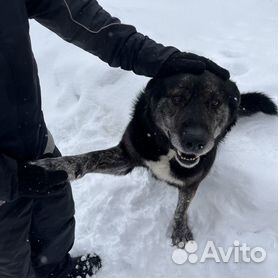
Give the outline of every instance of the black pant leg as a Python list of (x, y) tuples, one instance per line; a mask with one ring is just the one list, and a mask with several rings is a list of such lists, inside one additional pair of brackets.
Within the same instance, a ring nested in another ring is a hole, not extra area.
[[(32, 262), (38, 278), (52, 277), (59, 278), (64, 273), (72, 267), (72, 263), (71, 258), (68, 253), (72, 247), (74, 242), (75, 229), (74, 208), (74, 204), (71, 187), (70, 183), (65, 183), (59, 191), (44, 198), (34, 200), (34, 205), (30, 239), (31, 239), (32, 255)], [(53, 153), (57, 157), (62, 155), (56, 147)]]
[(68, 254), (74, 243), (75, 224), (74, 213), (74, 204), (70, 184), (69, 184), (57, 193), (48, 197), (34, 200), (33, 218), (32, 219), (30, 239), (32, 248), (32, 262), (38, 278), (48, 277), (53, 272), (58, 273), (60, 272), (59, 268), (68, 268), (71, 264), (71, 260)]
[(32, 199), (22, 198), (15, 201), (6, 203), (0, 207), (0, 278), (31, 278), (35, 277), (31, 264), (31, 252), (29, 236), (32, 215), (33, 203)]

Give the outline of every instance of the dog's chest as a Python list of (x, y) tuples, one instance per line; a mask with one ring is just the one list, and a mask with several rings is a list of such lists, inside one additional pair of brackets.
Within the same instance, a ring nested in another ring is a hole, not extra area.
[(170, 164), (170, 160), (175, 156), (175, 152), (172, 150), (170, 150), (167, 155), (160, 156), (158, 160), (156, 161), (145, 161), (146, 166), (150, 169), (154, 176), (161, 180), (162, 180), (171, 184), (184, 185), (184, 182), (174, 176), (171, 170)]

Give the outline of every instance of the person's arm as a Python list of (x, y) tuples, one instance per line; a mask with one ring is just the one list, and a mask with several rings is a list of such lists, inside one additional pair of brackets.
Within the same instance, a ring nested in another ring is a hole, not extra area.
[(16, 198), (18, 192), (17, 191), (17, 162), (13, 159), (5, 155), (1, 154), (0, 155), (0, 205), (8, 201), (10, 201)]
[(57, 34), (65, 40), (72, 43), (97, 56), (111, 66), (133, 71), (137, 74), (149, 76), (155, 76), (163, 64), (169, 56), (178, 51), (175, 47), (166, 47), (137, 32), (135, 27), (121, 23), (119, 19), (113, 17), (107, 12), (94, 0), (27, 0), (27, 7), (29, 16)]
[(166, 47), (137, 32), (134, 26), (122, 24), (118, 18), (113, 17), (100, 6), (96, 0), (26, 0), (28, 13), (29, 17), (35, 19), (43, 25), (57, 34), (65, 40), (74, 44), (95, 55), (113, 67), (120, 67), (126, 70), (131, 70), (137, 74), (152, 77), (160, 76), (161, 77), (183, 72), (187, 73), (200, 74), (206, 69), (225, 79), (229, 79), (229, 72), (208, 59), (191, 53), (181, 52), (176, 47)]

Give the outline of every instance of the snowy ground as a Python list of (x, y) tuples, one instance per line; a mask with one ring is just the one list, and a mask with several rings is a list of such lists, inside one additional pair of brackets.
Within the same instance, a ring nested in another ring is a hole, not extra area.
[[(278, 178), (277, 171), (278, 157), (277, 134), (277, 120), (259, 113), (251, 119), (242, 119), (221, 147), (215, 165), (208, 178), (202, 183), (189, 211), (191, 225), (197, 242), (201, 248), (210, 239), (220, 246), (229, 247), (236, 239), (251, 246), (262, 246), (268, 251), (265, 263), (218, 263), (212, 262), (178, 265), (174, 264), (171, 258), (174, 249), (170, 244), (168, 229), (177, 199), (177, 191), (154, 179), (141, 168), (126, 177), (116, 177), (100, 175), (90, 175), (73, 184), (77, 218), (76, 242), (72, 252), (75, 255), (95, 251), (103, 257), (104, 267), (99, 277), (141, 278), (145, 277), (232, 278), (277, 278), (278, 246), (277, 234), (278, 230)], [(278, 80), (277, 36), (278, 32), (278, 0), (236, 0), (232, 1), (210, 0), (151, 0), (130, 1), (126, 0), (100, 0), (101, 4), (113, 14), (121, 18), (124, 22), (134, 24), (138, 30), (165, 44), (174, 45), (182, 49), (207, 56), (229, 69), (234, 80), (242, 91), (262, 90), (277, 100)], [(68, 44), (36, 23), (32, 23), (31, 30), (34, 51), (39, 65), (43, 96), (43, 103), (46, 120), (63, 154), (74, 154), (112, 146), (118, 142), (128, 121), (133, 101), (137, 93), (146, 83), (148, 79), (117, 69), (112, 69), (96, 58), (75, 47)]]

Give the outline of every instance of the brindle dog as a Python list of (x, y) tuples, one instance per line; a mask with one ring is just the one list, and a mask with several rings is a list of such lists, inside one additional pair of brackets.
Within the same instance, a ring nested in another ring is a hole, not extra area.
[(187, 241), (194, 239), (187, 222), (187, 209), (201, 181), (206, 177), (214, 162), (218, 145), (236, 122), (239, 116), (249, 115), (259, 112), (273, 115), (277, 115), (277, 109), (274, 103), (267, 97), (260, 93), (248, 93), (241, 96), (235, 83), (231, 81), (224, 81), (211, 73), (206, 72), (201, 75), (181, 74), (162, 79), (158, 78), (152, 79), (147, 85), (145, 89), (139, 96), (135, 106), (133, 115), (119, 144), (109, 149), (91, 152), (79, 155), (44, 159), (33, 163), (50, 171), (63, 170), (67, 172), (69, 180), (74, 180), (90, 173), (99, 173), (117, 175), (126, 175), (136, 167), (144, 167), (150, 170), (155, 177), (175, 187), (179, 190), (178, 204), (175, 212), (172, 239), (173, 244), (182, 248)]

